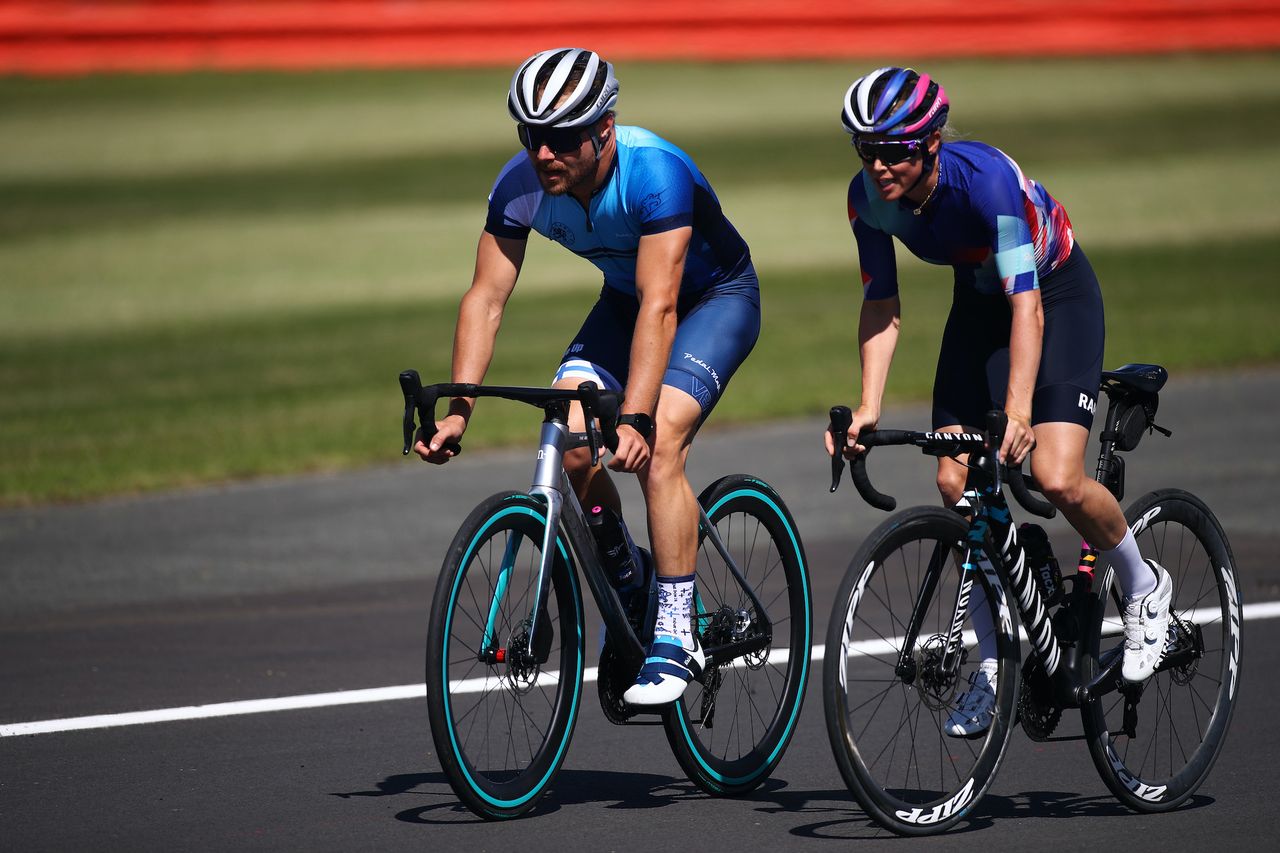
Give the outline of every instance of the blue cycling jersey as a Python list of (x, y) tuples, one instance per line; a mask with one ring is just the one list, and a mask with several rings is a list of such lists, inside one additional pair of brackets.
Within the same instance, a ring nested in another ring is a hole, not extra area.
[(860, 171), (851, 182), (848, 195), (849, 215), (857, 243), (866, 300), (895, 296), (898, 286), (892, 237), (896, 235), (913, 254), (930, 263), (953, 266), (956, 284), (970, 286), (983, 294), (1012, 294), (1038, 288), (1040, 280), (1063, 264), (1070, 255), (1074, 240), (1066, 210), (1040, 185), (1025, 177), (1015, 162), (997, 148), (978, 142), (961, 141), (944, 143), (939, 152), (939, 182), (921, 215), (914, 214), (915, 202), (882, 200), (867, 170)]
[(521, 151), (504, 166), (491, 191), (485, 230), (502, 238), (526, 239), (532, 229), (592, 262), (603, 272), (606, 286), (634, 295), (637, 253), (640, 237), (692, 225), (693, 232), (684, 267), (681, 293), (695, 293), (739, 278), (750, 265), (748, 246), (724, 215), (714, 191), (689, 156), (675, 146), (641, 127), (615, 126), (616, 152), (607, 181), (594, 193), (587, 210), (571, 195), (551, 196), (543, 190), (528, 154)]

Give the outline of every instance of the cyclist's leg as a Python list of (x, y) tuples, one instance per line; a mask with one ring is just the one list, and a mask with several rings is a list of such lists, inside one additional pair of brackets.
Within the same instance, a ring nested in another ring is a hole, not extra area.
[(697, 503), (685, 471), (688, 452), (703, 413), (698, 401), (685, 392), (664, 384), (661, 391), (656, 414), (650, 463), (637, 474), (646, 500), (651, 544), (659, 578), (692, 574), (695, 565), (698, 519)]
[(1038, 447), (1033, 454), (1032, 471), (1043, 492), (1075, 528), (1116, 567), (1119, 585), (1126, 595), (1145, 595), (1156, 586), (1154, 574), (1141, 558), (1117, 500), (1104, 486), (1085, 474), (1085, 450), (1096, 407), (1097, 390), (1100, 384), (1105, 336), (1104, 312), (1100, 288), (1088, 259), (1077, 244), (1068, 260), (1045, 279), (1042, 298), (1045, 319), (1041, 361), (1031, 413)]
[(656, 408), (650, 463), (637, 473), (646, 502), (650, 541), (657, 572), (658, 604), (653, 637), (645, 662), (634, 684), (623, 695), (624, 702), (636, 705), (663, 705), (678, 699), (689, 682), (700, 673), (705, 660), (692, 624), (698, 521), (697, 503), (684, 471), (688, 450), (703, 411), (697, 401), (678, 389), (663, 385)]
[[(996, 393), (998, 388), (1001, 398), (1007, 379), (1007, 350), (1010, 320), (1008, 305), (1003, 295), (978, 294), (967, 286), (957, 285), (941, 345), (933, 392), (932, 425), (936, 432), (980, 432), (986, 411), (1003, 406)], [(982, 584), (974, 584), (969, 603), (969, 616), (978, 640), (980, 666), (994, 667), (998, 653), (996, 633)], [(961, 500), (967, 481), (966, 455), (955, 459), (940, 457), (938, 461), (937, 485), (945, 506), (954, 508)], [(985, 562), (985, 556), (979, 556), (979, 564)]]
[[(572, 342), (566, 349), (552, 385), (557, 388), (573, 389), (585, 381), (592, 381), (603, 389), (621, 391), (627, 379), (631, 343), (637, 306), (634, 298), (605, 286)], [(621, 514), (621, 507), (619, 495), (603, 464), (591, 465), (589, 448), (578, 448), (565, 453), (564, 466), (579, 499), (585, 506), (604, 505)], [(570, 407), (569, 428), (578, 432), (586, 430), (580, 404), (575, 403)]]
[[(1002, 408), (1008, 369), (1008, 347), (1011, 317), (1007, 301), (1002, 294), (979, 294), (967, 285), (957, 284), (940, 348), (933, 391), (932, 424), (934, 431), (980, 431), (987, 412), (994, 408)], [(967, 479), (965, 456), (955, 459), (939, 457), (937, 484), (945, 506), (953, 507), (960, 501)]]
[(1165, 570), (1153, 562), (1144, 560), (1116, 499), (1103, 485), (1084, 475), (1084, 455), (1100, 383), (1105, 331), (1101, 292), (1095, 275), (1083, 251), (1077, 245), (1066, 262), (1043, 281), (1044, 343), (1032, 410), (1032, 425), (1038, 439), (1031, 470), (1045, 495), (1116, 570), (1117, 585), (1125, 599), (1123, 610), (1126, 635), (1123, 678), (1139, 682), (1150, 675), (1163, 656), (1172, 594), (1172, 580)]
[(651, 462), (637, 475), (646, 498), (651, 546), (654, 552), (659, 584), (659, 612), (648, 662), (623, 698), (634, 704), (664, 704), (678, 698), (704, 660), (691, 621), (698, 529), (698, 504), (684, 472), (689, 449), (697, 430), (718, 401), (731, 377), (753, 347), (760, 328), (758, 285), (754, 272), (750, 267), (741, 279), (689, 298), (680, 311), (680, 320), (656, 410)]
[(754, 346), (760, 327), (758, 283), (753, 269), (749, 267), (741, 278), (716, 287), (712, 292), (694, 295), (681, 301), (679, 321), (656, 412), (652, 462), (639, 475), (649, 509), (650, 531), (659, 576), (668, 577), (692, 573), (697, 549), (698, 504), (685, 474), (685, 465), (692, 440), (721, 397), (729, 381)]
[(1084, 425), (1068, 422), (1036, 423), (1034, 427), (1036, 443), (1031, 466), (1034, 479), (1047, 499), (1062, 512), (1067, 521), (1090, 543), (1103, 550), (1114, 548), (1125, 535), (1127, 528), (1122, 510), (1112, 494), (1105, 486), (1084, 474), (1085, 456), (1089, 431)]

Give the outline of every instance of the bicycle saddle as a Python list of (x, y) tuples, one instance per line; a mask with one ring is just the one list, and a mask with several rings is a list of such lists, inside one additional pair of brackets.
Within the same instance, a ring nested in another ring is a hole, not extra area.
[(1145, 394), (1155, 394), (1159, 392), (1169, 377), (1167, 370), (1161, 366), (1149, 364), (1127, 364), (1113, 371), (1104, 371), (1102, 375), (1104, 382), (1110, 381), (1137, 392)]

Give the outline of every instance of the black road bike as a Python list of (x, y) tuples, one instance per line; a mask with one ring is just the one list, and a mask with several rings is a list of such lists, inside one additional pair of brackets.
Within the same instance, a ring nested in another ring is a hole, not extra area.
[[(861, 435), (863, 446), (912, 445), (935, 457), (969, 454), (968, 510), (920, 506), (897, 513), (874, 530), (856, 554), (839, 588), (826, 641), (823, 680), (827, 729), (839, 769), (859, 804), (880, 824), (901, 835), (942, 833), (967, 815), (990, 787), (1017, 722), (1032, 740), (1050, 739), (1064, 709), (1079, 708), (1092, 759), (1105, 784), (1124, 805), (1137, 812), (1167, 812), (1185, 801), (1204, 781), (1222, 747), (1240, 685), (1242, 608), (1230, 543), (1205, 502), (1184, 491), (1166, 488), (1139, 497), (1125, 513), (1143, 554), (1158, 561), (1173, 577), (1174, 598), (1165, 654), (1153, 677), (1134, 685), (1120, 678), (1123, 646), (1120, 597), (1111, 567), (1097, 565), (1097, 552), (1083, 545), (1078, 570), (1063, 583), (1046, 540), (1036, 549), (1032, 530), (1015, 528), (1001, 487), (1007, 485), (1024, 509), (1051, 518), (1053, 506), (1031, 494), (1021, 469), (1001, 466), (997, 452), (1007, 422), (1002, 412), (991, 412), (986, 435), (879, 430)], [(1096, 478), (1123, 499), (1124, 457), (1149, 430), (1170, 434), (1153, 421), (1167, 372), (1156, 365), (1128, 365), (1103, 374), (1108, 407)], [(982, 587), (998, 651), (995, 716), (989, 728), (968, 739), (949, 737), (942, 728), (977, 661), (977, 636), (966, 628), (974, 585)], [(867, 476), (865, 454), (854, 459), (850, 474), (863, 499), (889, 512), (896, 502), (875, 490)], [(838, 447), (843, 447), (851, 419), (848, 408), (835, 407), (831, 427)], [(833, 460), (833, 493), (845, 464), (839, 453)], [(1019, 622), (1030, 649), (1024, 662), (1017, 627)]]
[[(422, 386), (416, 370), (399, 375), (405, 398), (404, 451), (408, 455), (418, 419), (428, 438), (435, 432), (435, 403), (440, 396), (499, 397), (541, 407), (544, 413), (531, 488), (495, 494), (474, 509), (454, 536), (440, 572), (431, 611), (426, 654), (426, 685), (432, 735), (444, 773), (461, 802), (485, 819), (514, 818), (533, 809), (563, 763), (583, 699), (583, 683), (594, 677), (604, 715), (614, 724), (660, 722), (681, 767), (698, 787), (712, 795), (742, 794), (762, 784), (777, 766), (795, 730), (810, 667), (812, 636), (811, 596), (804, 553), (796, 525), (781, 498), (767, 483), (747, 475), (725, 476), (699, 495), (700, 528), (693, 624), (707, 657), (703, 672), (678, 701), (657, 711), (627, 705), (621, 698), (642, 666), (656, 611), (656, 579), (625, 605), (610, 580), (580, 505), (563, 469), (564, 452), (586, 446), (596, 464), (604, 447), (616, 447), (616, 423), (622, 396), (585, 382), (575, 390), (448, 384)], [(597, 668), (587, 668), (582, 581), (600, 610), (607, 633)], [(583, 405), (587, 431), (577, 434), (567, 427), (571, 401)], [(661, 721), (634, 718), (657, 712)]]

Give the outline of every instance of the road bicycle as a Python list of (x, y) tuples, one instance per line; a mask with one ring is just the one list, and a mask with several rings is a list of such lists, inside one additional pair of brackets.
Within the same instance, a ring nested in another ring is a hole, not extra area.
[[(581, 704), (583, 681), (595, 676), (600, 704), (610, 723), (661, 723), (680, 766), (695, 785), (712, 796), (742, 794), (762, 784), (777, 766), (796, 728), (809, 671), (812, 636), (811, 596), (804, 551), (794, 520), (780, 497), (766, 482), (748, 475), (723, 476), (701, 492), (697, 575), (692, 621), (707, 658), (703, 672), (676, 703), (657, 709), (629, 706), (621, 698), (643, 665), (656, 611), (656, 577), (625, 603), (613, 585), (563, 466), (565, 451), (587, 447), (594, 466), (606, 447), (616, 447), (616, 422), (623, 395), (584, 383), (575, 390), (448, 384), (423, 386), (415, 370), (399, 375), (405, 398), (404, 433), (406, 455), (415, 436), (415, 413), (427, 439), (435, 433), (435, 403), (440, 396), (499, 397), (540, 407), (544, 413), (531, 488), (497, 493), (474, 508), (454, 537), (441, 568), (431, 612), (426, 655), (426, 685), (432, 735), (443, 771), (457, 796), (472, 812), (487, 819), (514, 818), (531, 810), (546, 791), (565, 758)], [(599, 608), (606, 631), (597, 668), (586, 667), (588, 633), (584, 625), (583, 582)], [(568, 425), (571, 402), (582, 405), (587, 431), (573, 433)]]
[[(1035, 526), (1014, 527), (1002, 488), (1005, 484), (1025, 509), (1047, 519), (1054, 507), (1029, 492), (1035, 484), (1017, 468), (1001, 466), (998, 450), (1007, 421), (1000, 411), (988, 414), (986, 434), (878, 430), (858, 437), (862, 446), (912, 445), (935, 457), (968, 454), (967, 508), (915, 507), (895, 514), (873, 531), (854, 557), (837, 594), (827, 635), (823, 677), (826, 726), (840, 772), (859, 803), (876, 822), (901, 835), (941, 833), (966, 816), (985, 794), (997, 771), (1017, 721), (1032, 740), (1050, 739), (1064, 709), (1079, 708), (1093, 763), (1111, 792), (1134, 812), (1163, 812), (1181, 805), (1204, 781), (1224, 743), (1240, 681), (1242, 610), (1231, 548), (1222, 527), (1202, 500), (1180, 489), (1161, 489), (1138, 498), (1125, 513), (1143, 555), (1159, 562), (1173, 576), (1174, 598), (1165, 654), (1151, 679), (1133, 685), (1120, 677), (1123, 648), (1120, 597), (1111, 566), (1097, 564), (1098, 552), (1082, 542), (1078, 571), (1063, 582), (1047, 540)], [(1123, 499), (1125, 452), (1150, 430), (1172, 434), (1153, 422), (1167, 372), (1157, 365), (1130, 365), (1102, 374), (1108, 408), (1095, 478)], [(967, 739), (946, 736), (943, 726), (979, 657), (975, 631), (967, 625), (971, 598), (984, 601), (998, 652), (994, 718), (989, 728)], [(864, 454), (854, 458), (850, 474), (862, 498), (889, 512), (897, 503), (871, 486)], [(836, 406), (831, 414), (835, 446), (843, 448), (851, 421), (849, 409)], [(843, 456), (833, 457), (833, 493), (844, 470)], [(1016, 626), (1019, 622), (1030, 648), (1024, 664)]]

